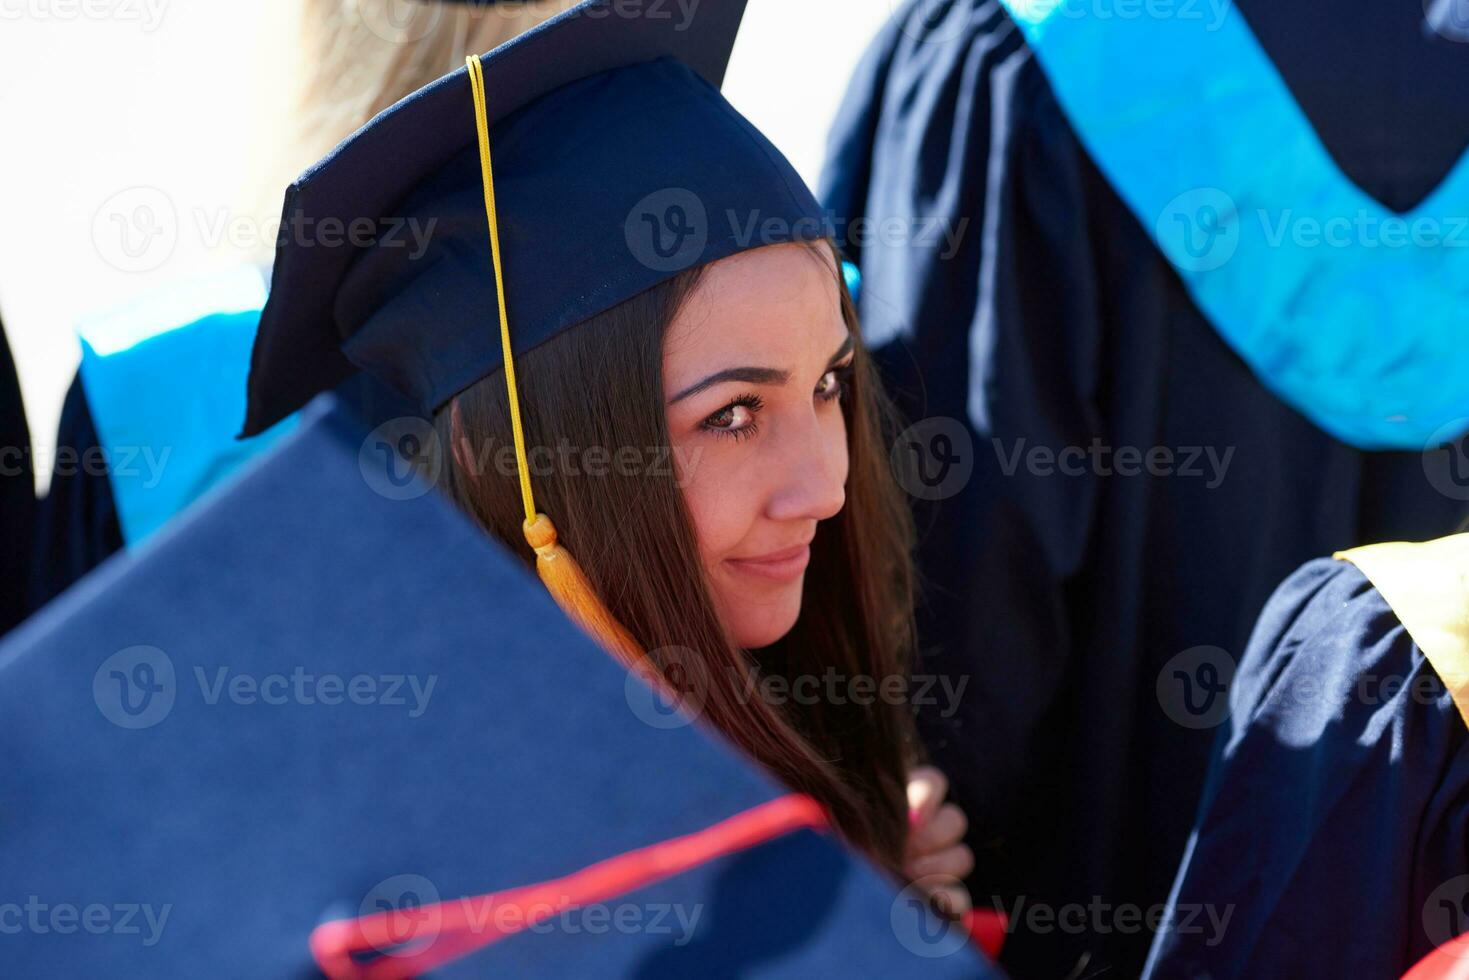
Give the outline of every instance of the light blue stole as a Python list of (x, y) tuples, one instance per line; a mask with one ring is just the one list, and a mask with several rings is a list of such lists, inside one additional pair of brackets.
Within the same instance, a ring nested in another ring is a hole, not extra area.
[(191, 281), (79, 326), (84, 351), (79, 374), (104, 458), (125, 545), (136, 545), (295, 426), (295, 416), (254, 439), (236, 441), (243, 420), (251, 350), (266, 292), (258, 270), (244, 267), (223, 275)]
[(1268, 388), (1336, 438), (1363, 449), (1422, 449), (1443, 444), (1469, 428), (1469, 160), (1462, 160), (1427, 200), (1407, 214), (1394, 214), (1353, 184), (1336, 165), (1239, 11), (1200, 0), (1001, 0), (1024, 33), (1070, 122), (1088, 152), (1176, 269), (1200, 310)]

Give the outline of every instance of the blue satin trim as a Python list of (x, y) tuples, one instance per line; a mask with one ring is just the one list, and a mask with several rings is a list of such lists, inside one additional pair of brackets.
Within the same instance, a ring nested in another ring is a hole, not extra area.
[(862, 276), (859, 267), (852, 262), (844, 260), (842, 266), (843, 278), (854, 303), (860, 302), (860, 296)]
[(1177, 270), (1200, 309), (1267, 387), (1336, 438), (1363, 449), (1420, 449), (1449, 441), (1469, 427), (1469, 158), (1462, 160), (1435, 192), (1411, 213), (1395, 215), (1352, 183), (1332, 159), (1240, 12), (1199, 0), (1127, 5), (1095, 4), (1087, 0), (1001, 0), (1024, 32), (1072, 126), (1092, 157)]
[(253, 440), (235, 440), (245, 411), (246, 381), (254, 338), (265, 296), (263, 280), (254, 269), (242, 269), (228, 275), (191, 282), (81, 326), (83, 353), (80, 372), (87, 401), (105, 458), (121, 531), (126, 545), (136, 545), (295, 426), (294, 416)]

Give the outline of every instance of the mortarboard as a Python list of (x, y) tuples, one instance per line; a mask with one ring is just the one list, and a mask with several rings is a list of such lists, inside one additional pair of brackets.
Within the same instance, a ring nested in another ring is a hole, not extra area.
[(385, 446), (342, 411), (311, 408), (295, 432), (232, 485), (68, 593), (0, 646), (0, 726), (7, 763), (0, 771), (0, 914), (7, 973), (18, 976), (311, 976), (314, 960), (335, 976), (406, 977), (439, 962), (433, 976), (624, 976), (995, 975), (963, 939), (823, 831), (808, 799), (788, 795), (696, 722), (677, 716), (562, 619), (523, 569), (444, 501), (382, 454)]
[[(494, 153), (493, 194), (497, 204), (504, 291), (515, 352), (529, 348), (692, 267), (776, 241), (821, 238), (825, 225), (820, 207), (787, 160), (718, 93), (746, 0), (706, 0), (686, 19), (610, 0), (586, 0), (478, 59), (483, 71), (483, 118)], [(272, 283), (252, 358), (246, 434), (259, 432), (359, 368), (381, 376), (429, 411), (502, 365), (496, 281), (486, 217), (471, 70), (455, 71), (386, 110), (299, 178), (287, 191)]]
[(537, 570), (558, 604), (608, 649), (631, 662), (643, 656), (637, 642), (610, 614), (535, 503), (520, 421), (514, 356), (685, 271), (761, 245), (822, 238), (826, 226), (815, 198), (780, 152), (719, 93), (746, 0), (708, 0), (681, 20), (669, 11), (606, 0), (586, 0), (385, 110), (288, 188), (272, 282), (253, 350), (244, 435), (255, 435), (360, 368), (384, 380), (430, 414), (467, 386), (504, 367), (529, 545), (537, 554)]

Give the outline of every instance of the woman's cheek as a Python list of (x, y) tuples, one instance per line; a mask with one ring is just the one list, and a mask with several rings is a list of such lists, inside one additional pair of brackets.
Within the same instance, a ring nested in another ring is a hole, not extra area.
[(690, 462), (681, 469), (686, 476), (683, 482), (683, 492), (705, 564), (713, 571), (718, 562), (729, 556), (742, 539), (750, 521), (744, 509), (749, 505), (750, 494), (742, 493), (739, 469), (721, 466), (717, 453), (705, 453), (695, 461), (691, 454), (684, 457)]

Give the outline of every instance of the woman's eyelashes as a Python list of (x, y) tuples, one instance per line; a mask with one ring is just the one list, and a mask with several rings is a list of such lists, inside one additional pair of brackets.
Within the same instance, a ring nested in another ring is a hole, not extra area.
[(755, 416), (765, 404), (759, 395), (751, 393), (740, 396), (704, 420), (702, 427), (718, 435), (740, 439), (754, 435), (758, 428)]
[[(748, 393), (737, 397), (718, 411), (705, 418), (700, 427), (720, 436), (742, 439), (751, 437), (758, 432), (757, 414), (766, 406), (763, 397), (754, 393)], [(842, 398), (848, 389), (852, 372), (852, 361), (833, 368), (823, 375), (814, 392), (817, 401), (823, 403), (835, 402)]]

